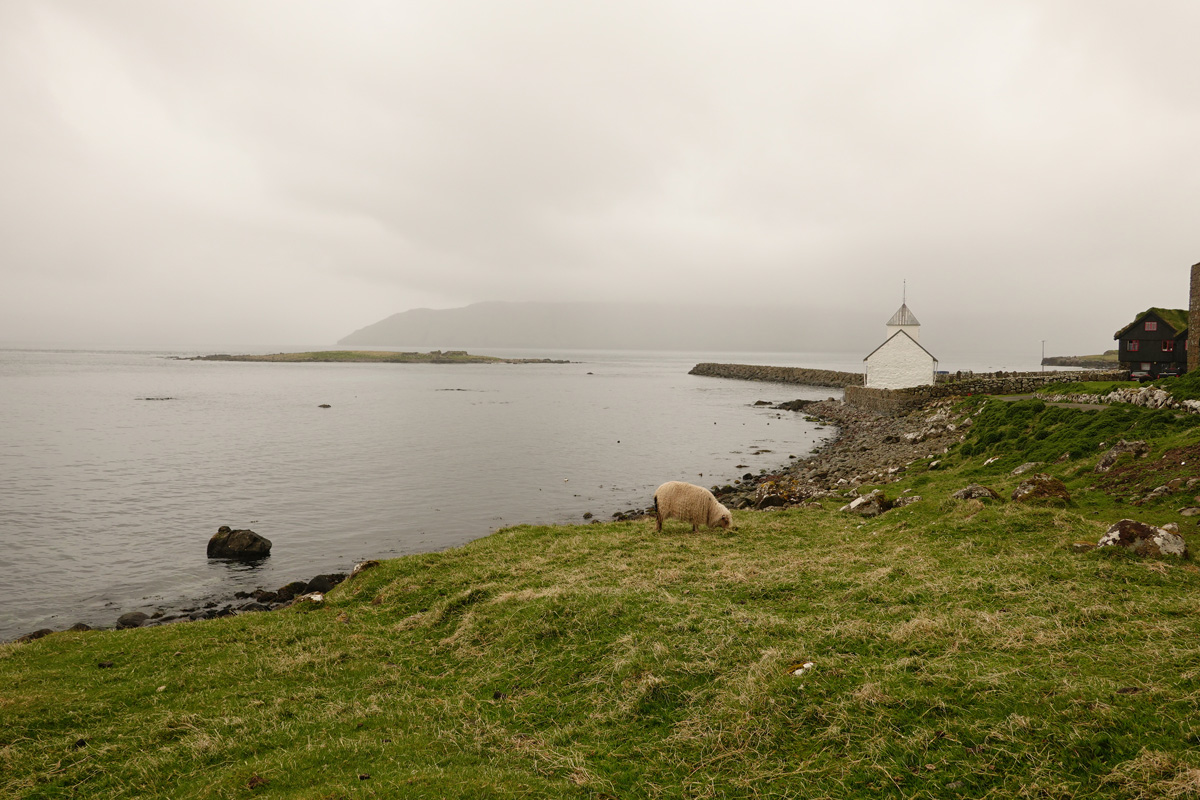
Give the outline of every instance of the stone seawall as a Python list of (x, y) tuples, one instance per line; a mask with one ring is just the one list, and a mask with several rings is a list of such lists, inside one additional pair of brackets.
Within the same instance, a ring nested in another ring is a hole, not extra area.
[(688, 374), (711, 377), (840, 388), (862, 386), (863, 376), (859, 374), (829, 370), (811, 369), (804, 368), (714, 363), (698, 363)]
[(1089, 370), (1089, 371), (1014, 373), (991, 374), (924, 386), (892, 390), (871, 389), (860, 387), (846, 387), (845, 400), (850, 405), (879, 413), (893, 415), (905, 413), (932, 400), (945, 397), (984, 394), (1012, 395), (1030, 393), (1046, 385), (1087, 381), (1124, 381), (1129, 379), (1129, 371), (1115, 370)]

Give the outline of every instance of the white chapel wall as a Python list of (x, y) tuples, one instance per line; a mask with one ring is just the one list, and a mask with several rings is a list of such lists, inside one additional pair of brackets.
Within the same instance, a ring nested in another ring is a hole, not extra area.
[(867, 359), (866, 386), (870, 388), (892, 389), (933, 384), (934, 380), (934, 362), (931, 356), (913, 341), (904, 335), (898, 335), (891, 338)]

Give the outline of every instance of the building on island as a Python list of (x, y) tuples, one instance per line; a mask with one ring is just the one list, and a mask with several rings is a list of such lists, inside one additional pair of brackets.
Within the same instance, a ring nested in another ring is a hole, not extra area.
[(1122, 369), (1127, 369), (1134, 373), (1145, 373), (1138, 376), (1151, 379), (1166, 375), (1177, 375), (1187, 371), (1189, 315), (1188, 310), (1176, 309), (1151, 308), (1138, 315), (1132, 322), (1115, 333), (1113, 338), (1118, 341), (1118, 359)]
[(864, 359), (864, 385), (869, 388), (894, 389), (934, 384), (938, 360), (920, 344), (920, 323), (904, 302), (887, 324), (887, 339)]

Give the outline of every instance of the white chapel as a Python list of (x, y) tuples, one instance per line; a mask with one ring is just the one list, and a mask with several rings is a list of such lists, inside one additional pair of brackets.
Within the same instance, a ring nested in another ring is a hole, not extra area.
[(886, 341), (864, 358), (864, 385), (869, 388), (894, 389), (934, 384), (938, 360), (920, 344), (920, 324), (905, 302), (886, 324), (887, 336)]

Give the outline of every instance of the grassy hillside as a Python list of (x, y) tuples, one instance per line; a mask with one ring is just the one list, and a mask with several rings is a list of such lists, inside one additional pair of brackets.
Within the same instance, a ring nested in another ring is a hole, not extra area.
[[(699, 532), (674, 521), (659, 535), (650, 521), (559, 527), (516, 526), (455, 550), (388, 561), (337, 588), (322, 605), (151, 629), (61, 634), (0, 648), (0, 793), (14, 797), (326, 798), (943, 797), (1187, 797), (1200, 792), (1200, 572), (1190, 561), (1144, 560), (1110, 550), (1072, 553), (1075, 540), (1095, 541), (1112, 521), (1128, 515), (1153, 523), (1178, 522), (1194, 548), (1196, 524), (1176, 513), (1198, 490), (1127, 504), (1171, 478), (1192, 476), (1200, 450), (1199, 418), (1130, 408), (1088, 412), (993, 400), (979, 410), (966, 443), (930, 469), (930, 460), (916, 461), (886, 493), (921, 495), (920, 501), (869, 520), (838, 511), (839, 502), (785, 511), (735, 512), (736, 530)], [(951, 499), (950, 492), (976, 480), (1008, 496), (1020, 479), (1008, 473), (1026, 459), (1054, 461), (1064, 452), (1068, 460), (1041, 468), (1066, 480), (1073, 502), (1044, 508)], [(1152, 454), (1098, 477), (1090, 469), (1113, 436), (1151, 436)]]

